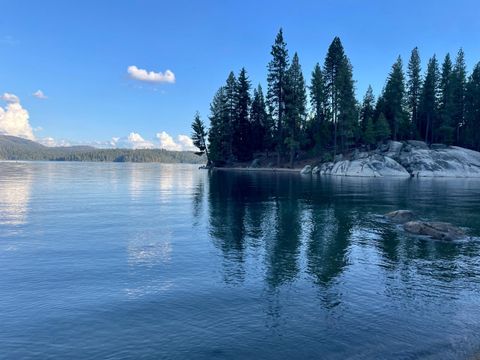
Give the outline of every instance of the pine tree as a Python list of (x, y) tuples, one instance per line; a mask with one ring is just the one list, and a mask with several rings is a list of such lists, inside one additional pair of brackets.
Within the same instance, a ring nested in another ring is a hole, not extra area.
[(443, 62), (440, 83), (440, 87), (439, 114), (439, 121), (437, 135), (437, 141), (443, 142), (449, 144), (453, 143), (455, 131), (455, 125), (452, 118), (453, 110), (453, 93), (452, 85), (453, 75), (452, 62), (449, 54), (447, 53)]
[(252, 129), (251, 134), (252, 138), (251, 142), (252, 150), (257, 151), (270, 150), (272, 145), (272, 124), (269, 123), (262, 89), (260, 85), (254, 90), (250, 114), (251, 128)]
[(312, 74), (311, 83), (309, 87), (310, 95), (310, 102), (313, 113), (313, 118), (320, 126), (325, 119), (325, 105), (326, 101), (325, 94), (325, 85), (322, 70), (318, 62), (314, 68)]
[(326, 119), (326, 102), (327, 104), (325, 84), (322, 70), (318, 62), (313, 69), (311, 81), (309, 88), (310, 96), (310, 102), (312, 114), (311, 118), (308, 124), (308, 136), (311, 143), (315, 147), (317, 152), (326, 147), (329, 140), (329, 128)]
[(420, 109), (421, 128), (422, 138), (424, 138), (426, 142), (433, 142), (435, 134), (435, 128), (437, 124), (438, 118), (439, 90), (439, 75), (438, 62), (435, 55), (428, 61), (427, 71), (422, 89), (419, 109)]
[(466, 144), (470, 147), (480, 152), (480, 62), (475, 65), (475, 66), (470, 76), (466, 87), (465, 102), (465, 123), (466, 129), (465, 134), (467, 135), (466, 140)]
[(306, 115), (306, 100), (307, 102), (305, 83), (297, 53), (295, 53), (293, 57), (291, 65), (287, 72), (287, 83), (285, 95), (285, 141), (290, 154), (290, 167), (293, 167), (295, 155), (300, 146), (300, 131)]
[(464, 124), (465, 101), (466, 81), (466, 68), (464, 54), (463, 49), (460, 49), (458, 52), (453, 70), (452, 77), (453, 106), (452, 117), (456, 130), (456, 145), (462, 145), (461, 133), (460, 132)]
[(283, 36), (283, 32), (280, 28), (271, 51), (272, 59), (268, 65), (268, 73), (267, 80), (268, 84), (267, 101), (270, 113), (275, 122), (277, 154), (277, 161), (280, 165), (280, 160), (284, 150), (284, 132), (283, 127), (285, 107), (285, 96), (287, 71), (289, 64), (288, 51)]
[(419, 134), (420, 124), (419, 126), (418, 111), (419, 101), (422, 83), (421, 74), (421, 62), (417, 46), (412, 50), (410, 59), (408, 65), (407, 76), (408, 74), (407, 91), (407, 95), (408, 109), (410, 116), (411, 127), (410, 134), (410, 138), (418, 138)]
[(406, 138), (409, 136), (410, 128), (405, 108), (406, 101), (405, 84), (402, 61), (400, 55), (393, 65), (386, 84), (383, 96), (385, 103), (385, 116), (392, 130), (393, 140), (397, 140), (399, 138)]
[(360, 111), (360, 122), (362, 139), (363, 143), (369, 146), (375, 144), (375, 137), (374, 130), (373, 121), (375, 114), (375, 100), (372, 87), (371, 88), (370, 84), (365, 95), (363, 101)]
[(227, 162), (233, 162), (233, 141), (234, 123), (236, 119), (237, 115), (237, 80), (232, 70), (227, 78), (225, 86), (226, 112), (225, 130), (227, 138), (228, 139), (225, 145), (226, 159)]
[(242, 68), (236, 82), (235, 91), (235, 112), (233, 120), (232, 149), (232, 153), (235, 159), (242, 162), (250, 160), (252, 156), (251, 135), (251, 131), (249, 117), (249, 109), (251, 100), (250, 97), (250, 83), (245, 69)]
[(375, 136), (377, 140), (382, 142), (386, 140), (391, 136), (391, 132), (390, 127), (388, 123), (384, 114), (380, 113), (379, 117), (376, 123), (375, 124)]
[(207, 161), (207, 165), (211, 164), (210, 163), (209, 155), (206, 142), (207, 137), (207, 133), (205, 125), (201, 119), (198, 110), (194, 117), (192, 125), (192, 129), (193, 131), (191, 136), (193, 143), (199, 150), (196, 154), (200, 156), (206, 153)]
[[(372, 117), (368, 117), (368, 118), (366, 122), (365, 129), (363, 133), (363, 140), (366, 145), (370, 148), (371, 146), (375, 144), (376, 140), (376, 136), (375, 129)], [(385, 136), (383, 134), (379, 134), (380, 138), (381, 137)]]
[(360, 122), (362, 131), (365, 131), (369, 118), (373, 121), (375, 110), (375, 98), (374, 96), (372, 87), (369, 85), (365, 95), (363, 99), (363, 101), (360, 112)]
[(223, 165), (229, 156), (227, 148), (230, 141), (230, 137), (227, 110), (227, 101), (224, 87), (220, 87), (216, 93), (210, 105), (210, 130), (208, 134), (208, 143), (209, 141), (208, 149), (211, 162), (216, 166)]
[(338, 137), (340, 134), (341, 146), (341, 150), (344, 151), (348, 136), (355, 125), (355, 121), (356, 103), (354, 95), (354, 88), (351, 65), (344, 52), (343, 46), (339, 38), (335, 37), (329, 48), (325, 59), (324, 70), (324, 75), (327, 103), (327, 111), (329, 120), (333, 125), (333, 133), (334, 155), (337, 153), (337, 143)]
[(341, 151), (343, 153), (349, 149), (350, 145), (355, 144), (361, 136), (360, 126), (358, 120), (359, 116), (358, 111), (358, 105), (355, 96), (355, 92), (353, 76), (353, 69), (349, 59), (345, 56), (344, 61), (344, 65), (341, 69), (340, 75), (341, 81), (341, 89), (339, 101), (339, 132), (341, 144)]

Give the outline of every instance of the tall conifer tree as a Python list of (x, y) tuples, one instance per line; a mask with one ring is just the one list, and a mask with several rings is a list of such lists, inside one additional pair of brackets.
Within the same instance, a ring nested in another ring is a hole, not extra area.
[(410, 138), (417, 138), (419, 135), (419, 130), (418, 109), (421, 90), (422, 81), (421, 76), (421, 62), (419, 52), (416, 46), (412, 51), (408, 65), (407, 76), (408, 76), (407, 87), (407, 99), (408, 109), (410, 117), (411, 127), (410, 134)]
[(280, 165), (280, 160), (284, 150), (284, 139), (285, 137), (283, 127), (285, 107), (285, 93), (287, 82), (287, 73), (289, 62), (288, 51), (283, 36), (283, 32), (280, 28), (271, 51), (272, 58), (268, 65), (268, 71), (267, 80), (268, 86), (267, 97), (267, 101), (270, 113), (275, 122), (277, 154), (277, 161)]
[(235, 97), (235, 113), (233, 121), (232, 153), (235, 159), (243, 162), (251, 159), (252, 155), (251, 136), (251, 131), (249, 117), (249, 109), (251, 100), (250, 97), (250, 83), (245, 69), (243, 67), (239, 74), (237, 82), (236, 80)]
[(465, 101), (465, 95), (467, 79), (466, 71), (465, 58), (464, 54), (463, 49), (460, 49), (457, 54), (454, 67), (453, 69), (452, 78), (453, 105), (452, 118), (455, 125), (456, 131), (456, 145), (462, 145), (461, 133), (461, 129), (464, 125)]
[(386, 84), (383, 95), (385, 103), (385, 107), (384, 114), (391, 128), (393, 140), (397, 140), (399, 138), (404, 138), (408, 137), (410, 130), (405, 106), (406, 102), (405, 82), (401, 57), (399, 56), (393, 65)]
[(427, 142), (432, 142), (435, 135), (435, 126), (437, 125), (438, 115), (439, 93), (439, 75), (438, 62), (435, 55), (428, 61), (427, 71), (423, 85), (422, 90), (420, 104), (420, 114), (422, 125), (422, 137)]
[(291, 65), (287, 72), (287, 83), (285, 101), (286, 105), (285, 112), (285, 128), (286, 137), (285, 139), (287, 147), (290, 153), (290, 166), (293, 167), (295, 155), (300, 146), (300, 132), (306, 116), (306, 92), (305, 83), (301, 67), (297, 53), (295, 53), (293, 57)]
[(445, 143), (450, 144), (454, 141), (455, 127), (452, 116), (453, 112), (453, 90), (452, 86), (453, 74), (452, 62), (449, 53), (447, 53), (443, 62), (440, 83), (439, 118), (438, 128), (436, 141), (444, 142)]
[(465, 111), (466, 135), (467, 133), (466, 142), (468, 146), (480, 152), (480, 62), (475, 65), (475, 66), (470, 76), (466, 87), (465, 104)]

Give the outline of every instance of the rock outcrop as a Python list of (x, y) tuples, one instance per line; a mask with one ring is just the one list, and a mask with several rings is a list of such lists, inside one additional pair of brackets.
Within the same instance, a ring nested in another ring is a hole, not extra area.
[(299, 172), (303, 175), (311, 174), (312, 172), (312, 167), (311, 165), (307, 165)]
[(480, 178), (480, 153), (472, 150), (454, 146), (443, 148), (436, 146), (435, 149), (430, 149), (412, 148), (411, 151), (402, 151), (399, 155), (397, 159), (402, 166), (413, 176), (418, 177), (457, 177), (464, 178), (471, 177)]
[(449, 223), (441, 222), (410, 221), (403, 225), (404, 229), (408, 232), (413, 234), (418, 235), (428, 236), (434, 239), (441, 240), (445, 240), (449, 241), (458, 239), (464, 237), (465, 233), (459, 228)]
[(411, 140), (403, 142), (391, 141), (387, 144), (380, 146), (376, 151), (364, 152), (355, 151), (349, 158), (337, 156), (336, 161), (320, 164), (318, 169), (312, 173), (323, 175), (369, 177), (439, 177), (480, 178), (480, 152), (454, 146), (447, 146), (440, 144), (434, 144), (429, 148), (425, 142)]
[(336, 162), (325, 163), (321, 165), (319, 173), (322, 175), (348, 176), (361, 177), (383, 177), (387, 176), (392, 177), (410, 177), (410, 174), (398, 162), (391, 158), (383, 155), (377, 154), (360, 153), (357, 159), (351, 160), (344, 160)]

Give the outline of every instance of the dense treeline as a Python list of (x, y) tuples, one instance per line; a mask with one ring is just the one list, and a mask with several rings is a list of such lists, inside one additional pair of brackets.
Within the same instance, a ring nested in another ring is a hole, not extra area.
[(171, 163), (201, 163), (205, 161), (191, 152), (170, 151), (162, 149), (139, 149), (135, 150), (127, 149), (97, 149), (86, 146), (64, 147), (47, 147), (32, 141), (10, 136), (0, 136), (0, 160), (30, 160), (53, 161), (82, 161), (105, 162), (148, 162)]
[(193, 126), (193, 139), (201, 154), (206, 153), (210, 163), (218, 166), (251, 160), (256, 153), (277, 153), (277, 163), (288, 162), (291, 167), (300, 152), (329, 159), (359, 147), (370, 148), (389, 139), (396, 140), (416, 139), (432, 143), (442, 143), (480, 150), (480, 62), (468, 76), (463, 49), (459, 50), (453, 61), (448, 53), (440, 66), (435, 54), (428, 62), (426, 70), (423, 74), (418, 47), (413, 49), (405, 72), (403, 62), (400, 56), (395, 60), (380, 95), (376, 99), (370, 85), (362, 101), (356, 100), (352, 66), (338, 37), (329, 46), (323, 65), (317, 63), (312, 71), (309, 84), (306, 83), (297, 52), (291, 59), (281, 29), (271, 49), (271, 59), (267, 67), (267, 90), (265, 94), (260, 84), (253, 90), (246, 71), (243, 67), (237, 76), (231, 71), (224, 85), (218, 89), (210, 105), (210, 128), (208, 132), (197, 112)]

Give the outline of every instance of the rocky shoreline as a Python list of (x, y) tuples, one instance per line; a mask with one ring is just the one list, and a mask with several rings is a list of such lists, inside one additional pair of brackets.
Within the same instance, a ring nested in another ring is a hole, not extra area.
[(337, 156), (334, 162), (322, 163), (314, 166), (308, 165), (301, 170), (302, 174), (338, 176), (367, 177), (421, 177), (480, 178), (480, 152), (475, 151), (455, 146), (448, 146), (440, 144), (433, 144), (429, 147), (425, 142), (411, 140), (403, 142), (391, 141), (375, 150), (363, 152), (356, 150), (349, 158), (345, 158), (341, 155)]

